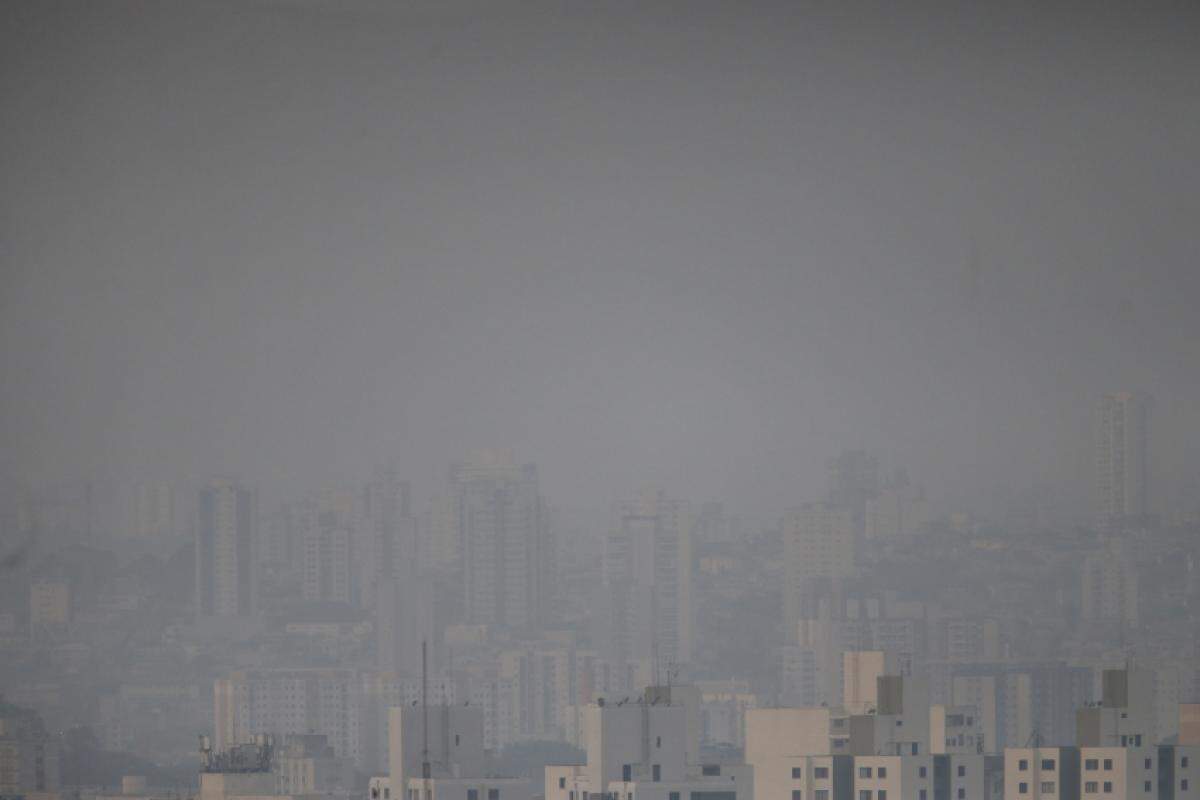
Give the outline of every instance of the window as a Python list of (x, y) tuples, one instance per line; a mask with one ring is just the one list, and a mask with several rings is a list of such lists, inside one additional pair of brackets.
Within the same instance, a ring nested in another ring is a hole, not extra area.
[(661, 736), (657, 736), (659, 737), (656, 737), (656, 748), (660, 749), (662, 740)]
[(1144, 791), (1148, 793), (1152, 791), (1152, 782), (1148, 780), (1144, 781), (1143, 788), (1144, 786)]
[(1187, 756), (1182, 756), (1180, 764), (1182, 768), (1187, 768), (1189, 764), (1189, 760)]
[(1056, 788), (1055, 782), (1051, 781), (1045, 781), (1040, 784), (1040, 793), (1054, 793)]
[(859, 795), (859, 800), (872, 800), (872, 792), (869, 790), (860, 790)]
[(877, 770), (877, 777), (881, 779), (886, 778), (887, 774), (887, 768), (881, 765)]
[(886, 790), (879, 790), (876, 794), (878, 800), (887, 800), (887, 794)]
[(798, 779), (802, 778), (802, 767), (793, 767), (791, 770), (791, 777), (794, 779)]
[(467, 800), (478, 800), (478, 789), (467, 789)]
[(622, 768), (622, 778), (623, 782), (630, 782), (632, 779), (632, 764), (625, 764)]
[(680, 800), (680, 792), (669, 792), (669, 800)]
[(1085, 782), (1084, 787), (1084, 791), (1089, 794), (1093, 794), (1098, 792), (1098, 782), (1094, 781)]
[(1018, 793), (1023, 795), (1028, 794), (1028, 784), (1024, 782), (1020, 782), (1018, 785)]
[(390, 800), (390, 787), (384, 787), (384, 796), (385, 800)]
[(791, 794), (792, 796), (792, 800), (802, 800), (802, 790), (793, 790)]
[(966, 773), (965, 766), (963, 765), (957, 765), (957, 777), (965, 777)]
[(659, 782), (661, 779), (661, 765), (655, 763), (652, 767), (652, 780), (655, 782)]
[(918, 773), (920, 778), (927, 778), (927, 766), (919, 766)]
[(489, 788), (487, 794), (487, 800), (500, 800), (500, 792), (499, 788)]
[(1020, 759), (1018, 762), (1018, 771), (1028, 771), (1028, 761), (1025, 759)]
[(1189, 782), (1188, 779), (1181, 779), (1181, 791), (1187, 791)]
[(911, 746), (911, 755), (917, 755), (919, 746), (917, 742), (913, 742)]
[(460, 744), (460, 736), (459, 734), (455, 734), (455, 746), (459, 746)]
[(966, 795), (966, 791), (964, 787), (959, 787), (957, 791), (957, 796), (958, 800), (965, 800)]
[(918, 800), (928, 800), (928, 793), (926, 789), (919, 789), (919, 796)]
[(872, 768), (868, 766), (864, 766), (859, 768), (859, 774), (858, 772), (860, 778), (872, 778)]
[(814, 779), (828, 779), (829, 775), (829, 769), (830, 768), (826, 767), (819, 766), (814, 768)]
[(702, 766), (702, 776), (719, 776), (721, 773), (721, 768), (719, 764), (706, 764)]
[(1084, 763), (1084, 769), (1090, 771), (1096, 771), (1099, 767), (1099, 763), (1098, 759), (1086, 759)]
[(379, 798), (379, 789), (376, 785), (376, 787), (372, 787), (371, 792), (371, 797), (375, 799)]
[(1104, 759), (1103, 764), (1103, 769), (1106, 771), (1111, 771), (1113, 768), (1113, 759)]
[(558, 781), (559, 788), (561, 789), (565, 788), (565, 785), (566, 781), (565, 777), (560, 777)]
[(829, 789), (817, 789), (814, 794), (814, 800), (830, 800), (829, 795)]
[(1104, 793), (1111, 793), (1113, 785), (1112, 782), (1106, 781), (1103, 785), (1103, 789)]
[(1055, 761), (1052, 759), (1042, 759), (1040, 767), (1042, 771), (1055, 771)]
[[(573, 790), (569, 792), (569, 800), (575, 800), (576, 792)], [(472, 800), (472, 798), (468, 798), (468, 800)]]

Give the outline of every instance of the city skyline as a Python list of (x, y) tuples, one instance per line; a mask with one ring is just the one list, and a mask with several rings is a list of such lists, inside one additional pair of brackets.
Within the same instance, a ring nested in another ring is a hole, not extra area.
[(1200, 800), (1200, 83), (1200, 5), (1183, 2), (674, 0), (555, 3), (544, 0), (11, 0), (0, 8), (0, 699), (0, 800)]

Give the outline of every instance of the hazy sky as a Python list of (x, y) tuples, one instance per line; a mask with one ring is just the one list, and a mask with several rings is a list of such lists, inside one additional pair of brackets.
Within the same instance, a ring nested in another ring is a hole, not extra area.
[(1200, 15), (1193, 4), (1001, 3), (436, 3), (420, 4), (7, 2), (0, 11), (0, 376), (0, 472), (37, 482), (93, 474), (197, 480), (215, 472), (242, 474), (273, 494), (361, 479), (373, 463), (396, 456), (423, 494), (441, 480), (447, 463), (472, 447), (507, 446), (541, 466), (545, 493), (562, 504), (598, 505), (649, 479), (680, 495), (772, 512), (822, 492), (824, 459), (843, 447), (871, 447), (950, 504), (990, 499), (995, 487), (1050, 482), (1077, 500), (1089, 481), (1089, 409), (1099, 392), (1130, 388), (1155, 394), (1155, 502), (1174, 501), (1200, 465)]

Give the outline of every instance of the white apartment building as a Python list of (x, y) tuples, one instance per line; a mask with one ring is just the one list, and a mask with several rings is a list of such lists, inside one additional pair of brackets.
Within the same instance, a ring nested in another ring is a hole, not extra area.
[(664, 690), (652, 689), (638, 702), (589, 706), (584, 711), (588, 761), (583, 765), (546, 767), (546, 800), (583, 800), (595, 794), (620, 800), (632, 798), (652, 800), (754, 800), (753, 770), (745, 764), (694, 764), (687, 760), (688, 714), (684, 706), (671, 704)]

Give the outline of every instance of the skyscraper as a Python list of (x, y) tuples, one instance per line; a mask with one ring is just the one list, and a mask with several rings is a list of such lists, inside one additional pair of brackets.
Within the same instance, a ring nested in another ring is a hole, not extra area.
[(1148, 495), (1148, 419), (1151, 401), (1149, 396), (1128, 392), (1105, 394), (1099, 403), (1096, 460), (1098, 523), (1103, 530), (1118, 531), (1127, 526), (1144, 524), (1149, 514)]
[(604, 582), (607, 595), (614, 657), (620, 663), (649, 665), (655, 676), (673, 664), (686, 663), (691, 657), (692, 637), (691, 579), (692, 575), (691, 538), (693, 523), (687, 503), (670, 499), (661, 489), (643, 488), (629, 502), (619, 505), (606, 544), (604, 559)]
[(373, 478), (364, 489), (360, 540), (357, 548), (360, 567), (362, 600), (365, 605), (374, 604), (377, 587), (382, 581), (392, 578), (396, 567), (417, 559), (416, 544), (416, 526), (411, 514), (410, 483), (399, 480), (395, 466), (389, 465), (376, 469)]
[(543, 609), (543, 585), (549, 571), (544, 563), (554, 552), (538, 487), (536, 465), (516, 465), (510, 450), (484, 450), (472, 453), (466, 461), (452, 467), (449, 480), (455, 526), (458, 536), (464, 592), (464, 616), (469, 623), (501, 625), (516, 629), (535, 627), (539, 623)]
[(785, 516), (782, 522), (785, 585), (783, 594), (785, 630), (789, 637), (795, 635), (797, 622), (804, 616), (803, 598), (819, 585), (826, 586), (835, 581), (852, 576), (854, 572), (856, 533), (853, 511), (843, 506), (820, 502), (805, 504)]
[(356, 518), (355, 499), (352, 493), (325, 490), (315, 502), (311, 500), (302, 506), (305, 510), (302, 517), (304, 564), (302, 588), (304, 600), (355, 603), (358, 599), (357, 565), (355, 561), (355, 533), (358, 526)]
[(253, 614), (256, 607), (256, 577), (257, 545), (255, 536), (256, 500), (253, 490), (229, 480), (219, 479), (211, 482), (200, 491), (196, 538), (196, 616), (243, 617)]

